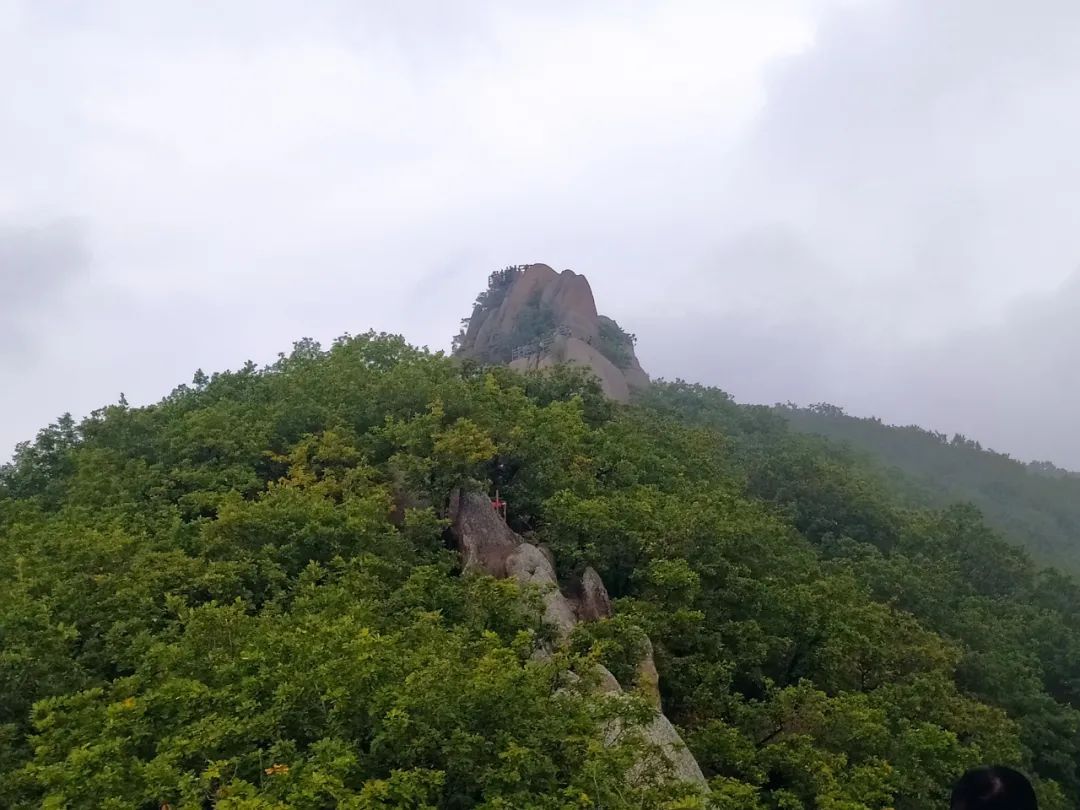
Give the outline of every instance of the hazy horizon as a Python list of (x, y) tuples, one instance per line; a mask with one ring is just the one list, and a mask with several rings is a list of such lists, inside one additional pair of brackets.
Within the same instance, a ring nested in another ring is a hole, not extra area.
[(155, 402), (194, 373), (270, 362), (296, 339), (384, 329), (431, 348), (446, 348), (490, 270), (535, 260), (588, 275), (600, 309), (639, 336), (638, 355), (649, 374), (720, 386), (743, 402), (831, 402), (856, 415), (965, 435), (1015, 457), (1080, 469), (1080, 435), (1072, 426), (1080, 373), (1071, 355), (1080, 342), (1080, 115), (1070, 103), (1080, 89), (1080, 5), (1052, 0), (1020, 6), (964, 0), (781, 0), (565, 3), (420, 4), (237, 2), (209, 17), (179, 5), (114, 0), (83, 9), (52, 2), (0, 1), (0, 252), (0, 378), (5, 388), (0, 459), (65, 410), (81, 416), (125, 394), (132, 404)]

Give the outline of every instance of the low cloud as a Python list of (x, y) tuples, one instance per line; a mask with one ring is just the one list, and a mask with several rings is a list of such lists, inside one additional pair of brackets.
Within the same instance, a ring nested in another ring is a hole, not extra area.
[(912, 421), (943, 425), (962, 431), (997, 449), (1016, 453), (1028, 459), (1050, 459), (1080, 471), (1080, 432), (1076, 431), (1077, 407), (1080, 402), (1080, 365), (1075, 361), (1080, 342), (1080, 273), (1075, 274), (1048, 295), (1032, 296), (1016, 304), (996, 323), (932, 343), (907, 358), (907, 370), (897, 378), (892, 388), (896, 397), (907, 396)]
[(39, 339), (48, 333), (48, 312), (53, 309), (65, 290), (88, 266), (88, 256), (83, 233), (77, 224), (70, 222), (55, 222), (47, 225), (33, 226), (0, 225), (0, 360), (6, 364), (22, 364), (31, 360)]
[(971, 0), (872, 0), (839, 8), (821, 20), (813, 48), (772, 68), (764, 108), (730, 163), (724, 191), (715, 196), (714, 245), (662, 292), (663, 302), (680, 317), (657, 316), (665, 307), (641, 308), (627, 318), (639, 334), (650, 371), (718, 384), (745, 401), (835, 402), (853, 412), (970, 435), (1002, 451), (1080, 467), (1073, 413), (1080, 398), (1075, 350), (1080, 344), (1080, 284), (1072, 274), (1080, 262), (1080, 117), (1071, 101), (1080, 95), (1080, 5), (1062, 0), (1040, 0), (1022, 7)]

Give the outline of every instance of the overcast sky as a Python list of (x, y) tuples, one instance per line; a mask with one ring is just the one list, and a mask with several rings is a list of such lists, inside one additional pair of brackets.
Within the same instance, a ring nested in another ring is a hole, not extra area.
[(378, 329), (402, 333), (416, 343), (444, 349), (491, 269), (536, 260), (587, 274), (603, 311), (639, 335), (640, 359), (652, 375), (718, 384), (745, 402), (835, 402), (850, 412), (968, 434), (1000, 450), (1080, 468), (1080, 363), (1080, 4), (1073, 0), (600, 0), (409, 2), (235, 0), (209, 9), (182, 2), (0, 0), (0, 457), (65, 410), (81, 415), (124, 394), (135, 404), (155, 401), (195, 372), (271, 361), (295, 339)]

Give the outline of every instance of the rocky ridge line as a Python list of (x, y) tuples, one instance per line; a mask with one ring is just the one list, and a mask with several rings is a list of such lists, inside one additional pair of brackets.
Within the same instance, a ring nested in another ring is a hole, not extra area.
[[(611, 602), (602, 580), (592, 567), (586, 569), (572, 597), (566, 596), (559, 587), (550, 550), (530, 543), (511, 530), (483, 493), (457, 491), (451, 496), (450, 509), (451, 529), (466, 573), (481, 573), (504, 579), (514, 579), (523, 586), (534, 586), (541, 592), (544, 608), (544, 621), (555, 628), (559, 645), (565, 644), (578, 622), (602, 619), (611, 616)], [(639, 690), (653, 705), (657, 715), (643, 731), (647, 740), (660, 748), (671, 765), (674, 778), (691, 784), (707, 792), (707, 783), (698, 764), (661, 708), (657, 674), (650, 642), (638, 666)], [(609, 671), (600, 666), (600, 691), (615, 695), (624, 693), (623, 687)], [(609, 728), (609, 738), (613, 738), (618, 730)]]

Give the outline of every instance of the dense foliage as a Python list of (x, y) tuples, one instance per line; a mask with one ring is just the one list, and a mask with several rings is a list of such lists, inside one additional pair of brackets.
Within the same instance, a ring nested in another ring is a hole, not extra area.
[[(712, 782), (711, 808), (735, 809), (918, 810), (943, 805), (950, 782), (968, 766), (994, 760), (1035, 773), (1045, 808), (1075, 807), (1080, 796), (1080, 588), (1002, 542), (971, 507), (922, 512), (904, 507), (844, 450), (792, 432), (774, 411), (739, 407), (720, 391), (681, 384), (659, 384), (635, 407), (614, 407), (592, 383), (566, 369), (529, 377), (413, 350), (397, 338), (367, 335), (339, 340), (328, 352), (305, 340), (272, 367), (202, 376), (150, 408), (110, 405), (79, 424), (63, 419), (23, 448), (0, 476), (0, 538), (8, 560), (0, 578), (0, 807), (566, 808), (699, 807), (698, 801), (630, 766), (649, 753), (634, 735), (605, 747), (613, 704), (566, 683), (577, 656), (598, 657), (622, 674), (645, 633), (654, 643), (664, 704)], [(507, 582), (460, 576), (444, 543), (441, 510), (452, 487), (499, 485), (515, 529), (550, 544), (564, 573), (593, 564), (617, 601), (614, 619), (583, 627), (568, 653), (540, 662), (532, 654), (547, 636), (534, 599)]]
[(910, 503), (943, 506), (951, 502), (969, 502), (976, 506), (991, 524), (1024, 547), (1039, 561), (1080, 573), (1080, 475), (1059, 468), (1048, 462), (1022, 463), (1005, 454), (983, 448), (979, 442), (958, 434), (951, 437), (914, 426), (901, 427), (886, 425), (880, 419), (851, 417), (835, 406), (819, 405), (806, 408), (785, 407), (780, 410), (796, 429), (846, 442), (892, 470), (888, 483), (891, 489)]
[(634, 360), (634, 346), (636, 342), (636, 336), (623, 330), (616, 321), (605, 316), (599, 316), (598, 322), (599, 328), (597, 347), (600, 352), (618, 368), (626, 369), (632, 365)]

